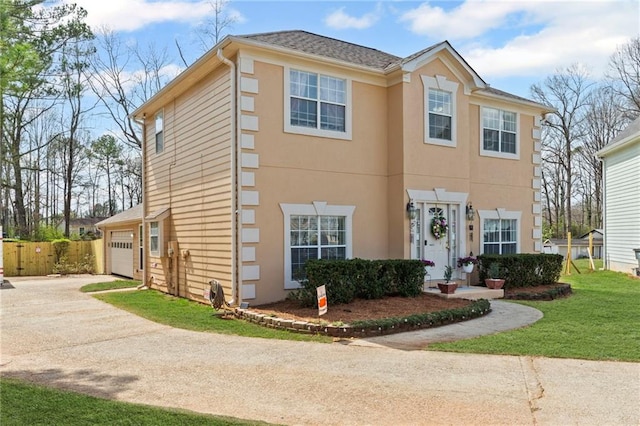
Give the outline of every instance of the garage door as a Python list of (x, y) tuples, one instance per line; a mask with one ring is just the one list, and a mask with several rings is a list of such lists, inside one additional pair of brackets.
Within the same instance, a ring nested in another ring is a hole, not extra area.
[(124, 231), (111, 231), (111, 273), (126, 277), (133, 278), (133, 267), (134, 259), (133, 242), (133, 230), (128, 230)]

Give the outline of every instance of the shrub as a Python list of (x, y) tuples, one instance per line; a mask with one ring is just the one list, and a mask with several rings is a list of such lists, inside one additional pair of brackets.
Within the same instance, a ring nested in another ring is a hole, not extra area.
[(415, 297), (421, 293), (424, 280), (424, 266), (420, 260), (376, 260), (350, 259), (348, 260), (309, 260), (305, 265), (306, 279), (301, 281), (302, 288), (293, 294), (305, 306), (315, 306), (317, 302), (316, 288), (322, 285), (326, 285), (328, 303), (335, 304), (351, 303), (355, 298), (372, 299), (378, 299), (388, 295), (398, 295), (406, 297)]
[(488, 271), (491, 267), (493, 263), (497, 263), (505, 280), (504, 289), (553, 284), (558, 282), (562, 270), (563, 256), (556, 254), (517, 254), (505, 255), (483, 254), (478, 257), (480, 264), (480, 277), (481, 281), (488, 277)]
[(67, 255), (70, 244), (70, 239), (61, 238), (60, 239), (56, 239), (52, 241), (52, 245), (54, 249), (55, 255), (55, 262), (59, 262)]

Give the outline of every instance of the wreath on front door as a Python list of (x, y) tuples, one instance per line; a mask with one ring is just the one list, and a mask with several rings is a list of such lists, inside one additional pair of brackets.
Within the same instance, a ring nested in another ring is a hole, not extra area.
[(436, 212), (434, 216), (431, 221), (431, 232), (435, 239), (438, 240), (445, 237), (448, 231), (448, 224), (446, 218), (440, 212)]

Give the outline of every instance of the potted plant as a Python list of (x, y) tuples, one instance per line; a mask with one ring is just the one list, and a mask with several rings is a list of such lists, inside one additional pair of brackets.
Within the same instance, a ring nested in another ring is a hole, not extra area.
[(478, 261), (476, 257), (472, 256), (465, 256), (467, 257), (462, 257), (458, 258), (457, 262), (457, 266), (462, 268), (465, 273), (470, 273), (473, 271), (474, 265), (478, 263)]
[(494, 262), (489, 265), (487, 272), (489, 278), (485, 278), (485, 284), (487, 288), (492, 289), (501, 289), (503, 286), (505, 281), (502, 277), (502, 269), (498, 262)]
[(457, 287), (457, 283), (450, 282), (451, 280), (453, 269), (450, 265), (446, 265), (444, 275), (445, 283), (438, 283), (438, 287), (442, 293), (447, 294), (453, 294)]
[[(425, 275), (424, 278), (424, 282), (431, 281), (430, 278), (430, 272), (429, 268), (433, 267), (435, 266), (435, 262), (426, 259), (422, 259), (422, 262), (424, 266)], [(426, 278), (429, 277), (429, 279)]]

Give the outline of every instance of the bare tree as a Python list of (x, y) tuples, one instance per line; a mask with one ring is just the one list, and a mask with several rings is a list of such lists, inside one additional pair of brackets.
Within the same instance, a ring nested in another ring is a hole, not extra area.
[[(199, 25), (195, 29), (194, 34), (198, 41), (200, 48), (200, 54), (205, 53), (219, 42), (224, 34), (239, 20), (238, 16), (230, 13), (228, 7), (230, 0), (211, 0), (209, 3), (212, 12), (210, 17), (206, 19)], [(182, 48), (178, 40), (176, 38), (175, 43), (184, 66), (189, 66), (190, 62), (186, 58)]]
[(104, 106), (107, 114), (117, 126), (125, 143), (139, 150), (142, 144), (141, 130), (139, 124), (134, 121), (131, 115), (136, 108), (145, 102), (165, 85), (170, 79), (176, 75), (176, 70), (171, 71), (171, 61), (165, 49), (157, 49), (152, 45), (143, 51), (138, 45), (130, 46), (126, 45), (124, 41), (112, 31), (103, 28), (97, 36), (97, 53), (92, 59), (88, 79), (92, 89)]
[[(533, 98), (540, 103), (552, 106), (557, 110), (547, 116), (548, 135), (553, 135), (554, 141), (562, 141), (562, 149), (555, 152), (557, 162), (563, 169), (565, 181), (564, 205), (564, 233), (570, 231), (572, 226), (572, 208), (574, 171), (573, 164), (573, 156), (576, 149), (581, 143), (584, 130), (582, 123), (588, 103), (590, 89), (593, 83), (589, 83), (587, 72), (578, 65), (572, 65), (565, 70), (559, 71), (555, 74), (546, 78), (541, 84), (534, 84), (531, 88)], [(547, 146), (543, 139), (543, 149)]]
[(584, 134), (583, 145), (581, 149), (582, 166), (585, 195), (584, 208), (586, 216), (586, 221), (589, 227), (602, 227), (602, 163), (596, 157), (596, 153), (614, 139), (618, 132), (622, 130), (628, 122), (625, 116), (625, 109), (622, 100), (610, 86), (601, 86), (591, 94), (584, 122)]
[(626, 100), (622, 106), (624, 112), (630, 120), (640, 115), (640, 37), (635, 37), (626, 44), (619, 47), (610, 59), (609, 66), (610, 70), (607, 76), (611, 87), (615, 94)]

